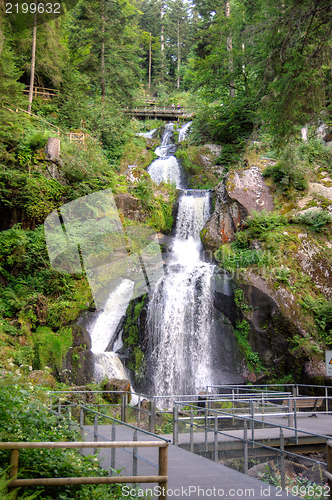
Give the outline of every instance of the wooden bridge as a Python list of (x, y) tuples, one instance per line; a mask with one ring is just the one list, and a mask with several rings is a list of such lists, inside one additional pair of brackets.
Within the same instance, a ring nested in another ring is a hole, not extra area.
[(155, 107), (148, 106), (143, 107), (137, 107), (133, 109), (126, 108), (124, 111), (126, 115), (132, 116), (143, 119), (148, 118), (158, 118), (164, 120), (178, 120), (179, 118), (190, 119), (195, 118), (195, 113), (187, 108), (166, 107), (161, 107), (153, 106)]

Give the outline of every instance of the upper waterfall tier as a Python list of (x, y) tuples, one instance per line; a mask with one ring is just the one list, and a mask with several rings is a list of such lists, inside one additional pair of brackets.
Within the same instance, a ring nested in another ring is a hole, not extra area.
[(170, 182), (175, 184), (177, 188), (183, 188), (183, 183), (181, 177), (181, 173), (179, 164), (175, 156), (173, 156), (176, 148), (172, 140), (174, 128), (173, 123), (168, 123), (165, 127), (162, 137), (161, 144), (154, 152), (160, 157), (153, 161), (148, 168), (147, 171), (155, 183)]

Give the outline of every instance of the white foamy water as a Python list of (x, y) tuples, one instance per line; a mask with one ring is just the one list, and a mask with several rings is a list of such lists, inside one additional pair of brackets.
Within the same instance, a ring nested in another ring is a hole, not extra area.
[(162, 138), (161, 145), (156, 148), (155, 152), (159, 158), (153, 161), (148, 168), (147, 171), (154, 182), (158, 183), (165, 182), (174, 183), (178, 189), (182, 187), (180, 167), (176, 157), (172, 154), (174, 151), (174, 145), (171, 141), (174, 129), (173, 123), (169, 123), (165, 125), (165, 129)]
[(190, 127), (192, 123), (192, 121), (189, 122), (183, 125), (179, 131), (178, 141), (180, 142), (184, 140), (186, 137), (189, 131)]
[(94, 378), (96, 382), (101, 382), (105, 377), (109, 378), (128, 379), (121, 361), (115, 352), (105, 352), (113, 338), (120, 320), (124, 316), (133, 292), (134, 282), (130, 280), (126, 279), (122, 281), (110, 295), (105, 305), (104, 310), (100, 312), (97, 318), (88, 329), (90, 334), (92, 346), (91, 350), (94, 354)]
[(200, 255), (202, 249), (199, 234), (209, 215), (209, 192), (195, 194), (188, 190), (180, 198), (175, 240), (171, 252), (171, 258), (165, 277), (160, 280), (151, 298), (148, 309), (148, 324), (150, 360), (153, 372), (153, 390), (156, 395), (197, 393), (213, 381), (213, 359), (211, 335), (213, 320), (213, 294), (211, 283), (214, 267), (202, 261)]
[(102, 382), (106, 377), (110, 379), (113, 378), (122, 380), (123, 379), (127, 380), (128, 377), (121, 361), (115, 352), (106, 352), (94, 354), (94, 379), (96, 383)]

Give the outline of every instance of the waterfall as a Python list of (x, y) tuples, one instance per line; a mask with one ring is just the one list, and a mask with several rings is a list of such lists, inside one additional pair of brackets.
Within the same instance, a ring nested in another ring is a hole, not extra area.
[(180, 198), (176, 229), (176, 233), (166, 274), (159, 282), (150, 300), (148, 310), (148, 326), (149, 358), (151, 363), (153, 392), (158, 395), (199, 393), (207, 384), (213, 383), (214, 361), (213, 351), (215, 347), (213, 317), (213, 288), (210, 283), (213, 277), (214, 267), (201, 259), (202, 248), (199, 233), (209, 216), (209, 192), (186, 190)]
[(189, 122), (184, 124), (179, 131), (178, 141), (180, 142), (184, 140), (186, 137), (189, 131), (190, 127), (192, 123), (192, 121)]
[(96, 382), (100, 382), (106, 377), (111, 378), (128, 379), (120, 359), (115, 352), (106, 352), (111, 349), (117, 339), (115, 338), (118, 325), (122, 317), (124, 316), (132, 294), (134, 286), (134, 282), (128, 279), (126, 279), (121, 282), (110, 295), (103, 310), (99, 313), (97, 318), (87, 327), (91, 338), (91, 350), (94, 354), (94, 362), (95, 366), (94, 373), (94, 378)]
[(166, 182), (170, 182), (175, 184), (177, 188), (183, 187), (182, 178), (179, 164), (176, 157), (172, 154), (175, 152), (175, 146), (172, 142), (172, 140), (174, 129), (173, 123), (168, 123), (165, 127), (160, 146), (156, 148), (155, 153), (159, 158), (153, 161), (148, 168), (147, 171), (153, 180), (157, 183)]

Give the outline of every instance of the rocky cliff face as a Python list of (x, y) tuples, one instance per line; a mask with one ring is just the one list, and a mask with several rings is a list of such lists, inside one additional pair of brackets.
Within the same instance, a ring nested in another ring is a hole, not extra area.
[(244, 221), (248, 214), (254, 211), (271, 211), (274, 207), (273, 199), (268, 187), (265, 183), (260, 170), (256, 165), (242, 171), (230, 173), (218, 186), (215, 193), (215, 209), (212, 215), (201, 234), (203, 243), (206, 248), (210, 250), (216, 249), (221, 245), (229, 242), (233, 240), (236, 232), (242, 228)]
[[(253, 381), (268, 376), (283, 377), (290, 374), (298, 381), (302, 380), (308, 383), (332, 383), (324, 376), (325, 367), (321, 360), (324, 348), (318, 339), (317, 328), (314, 321), (304, 313), (299, 300), (305, 298), (307, 289), (308, 295), (319, 297), (319, 293), (328, 298), (332, 298), (331, 246), (325, 236), (316, 232), (303, 230), (299, 225), (289, 225), (274, 236), (281, 241), (272, 245), (267, 241), (252, 242), (249, 249), (271, 252), (278, 250), (277, 260), (273, 260), (265, 269), (245, 265), (235, 270), (232, 276), (235, 288), (242, 292), (242, 305), (234, 300), (234, 296), (228, 297), (216, 296), (217, 307), (232, 323), (236, 329), (243, 319), (249, 325), (246, 335), (253, 352), (257, 354), (267, 371), (259, 374), (244, 373), (248, 380)], [(204, 247), (213, 252), (225, 244), (234, 241), (236, 232), (246, 227), (246, 217), (255, 212), (270, 212), (274, 210), (273, 190), (266, 184), (258, 166), (254, 166), (242, 170), (230, 172), (215, 190), (215, 207), (212, 215), (201, 234)], [(278, 280), (275, 266), (280, 266), (288, 277)], [(308, 203), (301, 206), (303, 195), (294, 206), (294, 215)], [(325, 198), (331, 196), (327, 191), (328, 187), (321, 184)], [(309, 195), (314, 190), (310, 183)]]

